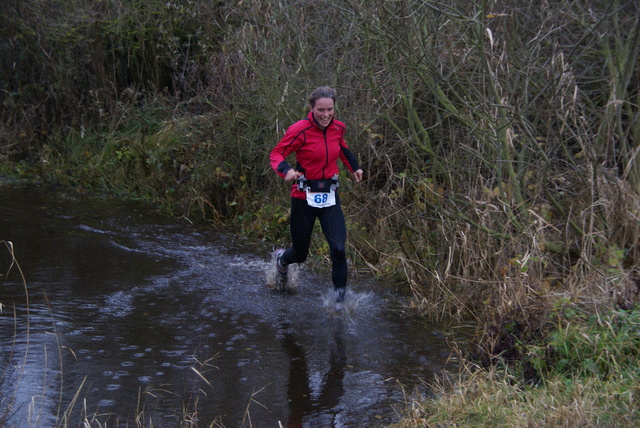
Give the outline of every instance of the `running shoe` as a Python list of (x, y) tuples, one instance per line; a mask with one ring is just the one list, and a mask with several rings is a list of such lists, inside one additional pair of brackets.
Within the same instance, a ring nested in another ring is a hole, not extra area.
[(346, 287), (340, 287), (334, 289), (335, 291), (336, 303), (341, 303), (344, 301), (346, 293)]
[(281, 258), (285, 251), (284, 249), (277, 249), (273, 254), (274, 260), (276, 267), (276, 269), (279, 275), (279, 284), (282, 289), (286, 285), (288, 277), (288, 266), (282, 265)]
[(282, 274), (287, 274), (288, 272), (288, 266), (283, 265), (281, 259), (281, 258), (285, 251), (284, 249), (279, 249), (275, 251), (274, 256), (276, 262), (276, 266), (279, 273)]

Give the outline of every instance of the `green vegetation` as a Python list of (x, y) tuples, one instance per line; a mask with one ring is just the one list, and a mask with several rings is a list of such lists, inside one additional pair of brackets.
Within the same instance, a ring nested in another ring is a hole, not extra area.
[[(635, 312), (640, 288), (640, 63), (640, 10), (636, 1), (563, 0), (550, 2), (435, 0), (354, 0), (328, 5), (317, 1), (238, 1), (8, 0), (0, 19), (0, 171), (91, 192), (109, 192), (147, 198), (173, 215), (219, 222), (236, 222), (247, 235), (274, 241), (286, 238), (287, 190), (268, 167), (268, 152), (291, 122), (303, 116), (307, 92), (323, 83), (339, 89), (338, 116), (349, 125), (349, 143), (361, 160), (367, 178), (358, 188), (342, 180), (352, 259), (412, 293), (417, 314), (456, 321), (471, 319), (478, 325), (477, 347), (467, 356), (486, 370), (477, 371), (447, 399), (470, 400), (478, 382), (502, 392), (485, 394), (499, 401), (482, 406), (511, 412), (499, 418), (545, 413), (549, 424), (576, 424), (612, 392), (622, 407), (637, 402), (638, 389), (614, 377), (604, 379), (587, 369), (600, 361), (586, 362), (580, 374), (545, 372), (539, 365), (548, 359), (528, 357), (558, 341), (575, 343), (568, 335), (578, 327), (570, 317), (579, 314)], [(513, 396), (528, 397), (512, 387), (530, 379), (532, 371), (545, 378), (529, 395), (569, 400), (558, 406), (533, 399), (523, 408), (509, 408)], [(474, 424), (496, 416), (476, 408)], [(596, 385), (597, 397), (579, 395), (586, 387)], [(608, 315), (600, 320), (621, 335)], [(585, 402), (582, 415), (571, 399)], [(589, 337), (600, 334), (592, 329), (583, 331)], [(626, 413), (637, 423), (637, 410)], [(620, 357), (612, 353), (615, 372)]]
[[(469, 364), (455, 383), (441, 382), (436, 389), (440, 399), (414, 403), (411, 414), (396, 428), (416, 426), (432, 427), (441, 426), (483, 426), (524, 427), (537, 426), (628, 427), (637, 426), (640, 419), (640, 409), (636, 402), (639, 391), (640, 361), (640, 311), (609, 311), (596, 316), (574, 318), (564, 326), (558, 326), (550, 335), (547, 346), (526, 347), (527, 356), (515, 366), (493, 366), (488, 371)], [(525, 382), (521, 372), (533, 369), (536, 373), (535, 382)]]

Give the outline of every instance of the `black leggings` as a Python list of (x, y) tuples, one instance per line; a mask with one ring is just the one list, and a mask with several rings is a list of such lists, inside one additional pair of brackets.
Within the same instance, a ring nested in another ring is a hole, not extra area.
[(346, 287), (348, 272), (346, 253), (346, 228), (344, 215), (342, 211), (338, 195), (336, 193), (336, 205), (324, 208), (317, 208), (309, 206), (305, 200), (293, 198), (291, 204), (290, 227), (292, 243), (292, 247), (286, 250), (281, 259), (284, 264), (303, 263), (307, 258), (315, 220), (319, 219), (323, 233), (329, 245), (330, 255), (332, 262), (332, 280), (335, 288)]

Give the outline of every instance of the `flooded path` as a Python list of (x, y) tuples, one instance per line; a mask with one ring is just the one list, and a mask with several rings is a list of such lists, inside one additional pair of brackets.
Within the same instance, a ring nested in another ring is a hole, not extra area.
[[(141, 204), (129, 201), (73, 197), (65, 194), (0, 184), (0, 241), (10, 241), (25, 279), (24, 284), (17, 265), (7, 272), (11, 263), (9, 248), (3, 243), (0, 249), (0, 417), (6, 426), (79, 426), (83, 421), (92, 426), (117, 426), (332, 427), (382, 426), (397, 421), (408, 394), (428, 393), (423, 382), (444, 369), (450, 350), (442, 333), (431, 326), (398, 316), (395, 299), (367, 280), (351, 278), (346, 307), (337, 309), (331, 299), (329, 274), (319, 274), (306, 267), (297, 272), (298, 291), (284, 296), (268, 288), (270, 245), (216, 230), (211, 226), (182, 223), (159, 216)], [(322, 263), (310, 256), (309, 265)]]

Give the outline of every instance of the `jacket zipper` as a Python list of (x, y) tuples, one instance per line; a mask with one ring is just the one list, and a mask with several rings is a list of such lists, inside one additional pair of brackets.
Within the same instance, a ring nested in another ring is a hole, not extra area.
[(322, 170), (322, 179), (326, 179), (325, 172), (328, 165), (328, 146), (326, 134), (326, 127), (323, 131), (323, 135), (325, 147), (325, 165)]

